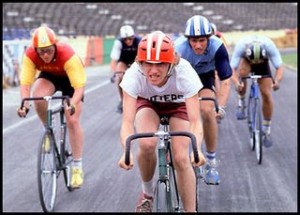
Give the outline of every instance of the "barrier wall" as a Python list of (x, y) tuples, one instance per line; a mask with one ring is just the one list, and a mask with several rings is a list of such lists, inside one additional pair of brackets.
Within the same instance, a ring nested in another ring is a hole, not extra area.
[[(91, 37), (79, 36), (75, 38), (60, 37), (61, 41), (69, 43), (74, 49), (81, 59), (85, 66), (91, 66), (105, 64), (110, 64), (110, 54), (115, 38), (116, 37)], [(2, 45), (3, 59), (3, 65), (2, 69), (3, 79), (3, 87), (6, 86), (11, 85), (15, 78), (15, 73), (14, 69), (17, 64), (21, 64), (23, 56), (25, 50), (31, 42), (30, 40), (4, 40)], [(264, 31), (254, 32), (257, 34), (263, 34), (270, 37), (274, 41), (278, 48), (286, 48), (293, 47), (297, 48), (297, 29), (287, 29), (289, 30), (273, 31)], [(230, 33), (223, 33), (224, 37), (231, 48), (233, 48), (238, 39), (246, 35), (252, 34), (249, 32), (232, 32)]]

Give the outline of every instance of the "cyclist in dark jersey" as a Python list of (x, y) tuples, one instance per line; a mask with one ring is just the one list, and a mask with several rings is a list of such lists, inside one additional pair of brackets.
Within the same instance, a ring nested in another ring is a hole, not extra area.
[(141, 37), (137, 35), (135, 35), (134, 29), (129, 25), (125, 25), (120, 28), (120, 36), (115, 40), (111, 53), (111, 71), (113, 72), (113, 76), (111, 78), (111, 82), (116, 84), (119, 94), (120, 97), (120, 101), (117, 108), (117, 112), (122, 113), (123, 110), (122, 105), (122, 90), (120, 86), (119, 85), (123, 77), (124, 73), (130, 66), (134, 61), (136, 57), (137, 53), (137, 48), (139, 43), (141, 39)]

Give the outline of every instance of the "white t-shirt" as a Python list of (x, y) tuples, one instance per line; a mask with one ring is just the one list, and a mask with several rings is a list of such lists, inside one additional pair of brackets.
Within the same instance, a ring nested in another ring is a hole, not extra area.
[(194, 96), (203, 86), (196, 72), (192, 67), (189, 62), (182, 58), (181, 58), (178, 65), (174, 67), (168, 80), (162, 87), (158, 87), (150, 84), (147, 80), (140, 67), (136, 62), (132, 64), (130, 68), (125, 73), (120, 86), (123, 90), (131, 96), (135, 98), (140, 97), (147, 99), (154, 102), (173, 102), (175, 103), (184, 102), (185, 99)]

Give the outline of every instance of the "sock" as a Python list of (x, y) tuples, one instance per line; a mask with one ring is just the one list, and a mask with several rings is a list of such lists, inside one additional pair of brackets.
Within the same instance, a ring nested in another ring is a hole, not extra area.
[(264, 133), (269, 134), (271, 133), (271, 120), (264, 120), (263, 123), (263, 129)]
[(238, 106), (240, 107), (244, 107), (245, 105), (245, 95), (239, 95), (238, 98), (239, 98), (238, 101)]
[(154, 195), (153, 182), (152, 178), (150, 181), (146, 182), (143, 181), (142, 183), (142, 187), (143, 193), (150, 197), (153, 197)]
[(82, 166), (82, 158), (78, 159), (75, 160), (74, 158), (73, 163), (73, 167), (77, 167), (81, 168)]
[(211, 160), (215, 159), (216, 153), (217, 152), (208, 152), (208, 150), (206, 153), (206, 157), (210, 160)]

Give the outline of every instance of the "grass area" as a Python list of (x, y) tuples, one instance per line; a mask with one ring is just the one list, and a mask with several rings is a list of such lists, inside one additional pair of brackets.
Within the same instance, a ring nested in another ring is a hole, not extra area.
[(297, 68), (297, 53), (293, 53), (289, 54), (284, 54), (282, 55), (282, 59), (284, 63), (284, 64), (292, 66), (293, 68)]

